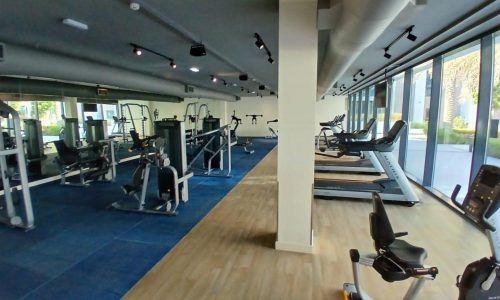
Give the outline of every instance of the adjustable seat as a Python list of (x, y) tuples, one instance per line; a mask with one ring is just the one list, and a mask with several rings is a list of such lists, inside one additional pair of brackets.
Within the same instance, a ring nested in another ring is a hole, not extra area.
[(427, 257), (427, 253), (425, 249), (420, 247), (414, 246), (403, 240), (396, 238), (407, 235), (407, 232), (394, 233), (383, 204), (382, 200), (377, 193), (373, 195), (373, 211), (370, 215), (370, 230), (378, 256), (375, 259), (373, 266), (382, 276), (385, 280), (390, 282), (403, 280), (409, 278), (413, 275), (412, 269), (419, 268), (424, 268), (423, 264)]
[(354, 284), (350, 283), (344, 283), (344, 299), (371, 299), (367, 293), (362, 289), (362, 280), (359, 265), (371, 266), (380, 274), (385, 281), (391, 282), (404, 280), (412, 277), (414, 279), (403, 299), (407, 300), (411, 299), (415, 299), (425, 280), (434, 280), (438, 273), (438, 268), (424, 266), (424, 262), (427, 257), (427, 253), (424, 248), (418, 247), (398, 238), (407, 235), (407, 232), (394, 233), (386, 212), (381, 198), (377, 193), (373, 193), (372, 197), (373, 205), (373, 211), (370, 215), (370, 232), (376, 250), (376, 254), (362, 254), (356, 249), (350, 249), (350, 255), (354, 277)]

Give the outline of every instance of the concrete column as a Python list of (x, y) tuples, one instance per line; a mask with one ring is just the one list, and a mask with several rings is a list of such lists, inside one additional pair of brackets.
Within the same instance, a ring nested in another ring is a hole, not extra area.
[(313, 243), (312, 228), (312, 192), (314, 180), (314, 150), (315, 108), (317, 85), (317, 52), (318, 40), (317, 17), (317, 0), (280, 0), (279, 5), (279, 104), (278, 102), (280, 129), (278, 143), (278, 180), (279, 184), (278, 207), (278, 231), (276, 245), (276, 249), (308, 253), (312, 252)]
[(63, 98), (64, 104), (65, 117), (70, 118), (78, 118), (77, 102), (77, 98), (75, 97), (65, 97)]

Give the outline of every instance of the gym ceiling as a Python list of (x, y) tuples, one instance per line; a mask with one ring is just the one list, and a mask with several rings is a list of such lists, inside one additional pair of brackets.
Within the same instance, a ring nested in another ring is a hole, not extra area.
[[(0, 41), (6, 44), (5, 60), (9, 60), (9, 44), (18, 45), (59, 55), (86, 60), (166, 80), (202, 88), (233, 96), (253, 96), (260, 93), (266, 97), (272, 91), (277, 92), (278, 76), (278, 0), (182, 0), (135, 0), (140, 6), (139, 10), (132, 10), (128, 0), (85, 0), (81, 1), (53, 0), (48, 1), (30, 0), (17, 1), (0, 0)], [(367, 47), (339, 78), (337, 86), (343, 84), (347, 87), (354, 85), (353, 76), (360, 68), (367, 75), (398, 62), (398, 57), (449, 25), (456, 19), (481, 6), (491, 6), (486, 10), (459, 24), (465, 26), (484, 16), (499, 4), (494, 1), (464, 0), (423, 0), (423, 5), (408, 5), (374, 43)], [(330, 11), (326, 15), (332, 18), (331, 27), (335, 29), (335, 21), (342, 12), (342, 0), (319, 0), (318, 9)], [(418, 38), (415, 43), (402, 38), (391, 49), (392, 60), (385, 59), (383, 48), (410, 25), (415, 25), (413, 32)], [(319, 66), (321, 70), (330, 35), (328, 28), (321, 28), (319, 36)], [(170, 67), (170, 61), (146, 51), (140, 56), (134, 55), (131, 43), (139, 45), (171, 58), (175, 61), (176, 69)], [(270, 65), (266, 52), (256, 47), (254, 33), (259, 33), (276, 62)], [(197, 42), (204, 43), (207, 52), (207, 56), (195, 57), (189, 54), (190, 46)], [(88, 30), (82, 30), (61, 24), (64, 18), (70, 18), (88, 25)], [(244, 73), (248, 74), (249, 81), (239, 81), (238, 76)], [(469, 31), (461, 39), (465, 40), (479, 32)], [(498, 17), (488, 23), (491, 28), (498, 26)], [(197, 74), (188, 69), (194, 65), (201, 70)], [(100, 84), (87, 77), (85, 83)], [(210, 75), (220, 79), (214, 84), (210, 79)], [(434, 39), (427, 44), (439, 44), (439, 39)], [(332, 88), (328, 93), (339, 92), (338, 88)], [(266, 85), (264, 91), (258, 89), (259, 85)], [(319, 24), (330, 23), (320, 18)], [(130, 88), (125, 85), (118, 88)], [(254, 95), (248, 91), (257, 91)]]

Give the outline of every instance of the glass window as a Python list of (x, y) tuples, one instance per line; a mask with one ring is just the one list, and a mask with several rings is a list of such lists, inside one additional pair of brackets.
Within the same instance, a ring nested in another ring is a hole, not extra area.
[(118, 117), (117, 106), (116, 104), (102, 104), (102, 111), (103, 117), (107, 122), (107, 127), (108, 133), (109, 135), (113, 134), (113, 127), (115, 131), (115, 133), (119, 131), (119, 129), (118, 128), (114, 128), (115, 126), (113, 117)]
[(487, 147), (487, 156), (486, 160), (487, 164), (495, 165), (500, 167), (500, 135), (499, 131), (500, 109), (500, 34), (496, 34), (494, 41), (494, 72), (492, 96), (490, 127), (489, 139)]
[(429, 61), (417, 66), (412, 69), (412, 80), (410, 100), (408, 125), (409, 125), (407, 150), (405, 170), (416, 177), (417, 181), (422, 182), (423, 179), (425, 155), (427, 142), (427, 134), (429, 114), (432, 76), (432, 61)]
[(360, 124), (359, 128), (361, 129), (364, 128), (364, 122), (366, 113), (365, 110), (366, 97), (365, 96), (365, 91), (364, 89), (358, 93), (360, 98)]
[(51, 142), (59, 139), (59, 134), (61, 129), (64, 125), (62, 119), (62, 102), (56, 101), (36, 101), (37, 108), (38, 112), (38, 119), (40, 120), (42, 129), (43, 141), (45, 143)]
[(438, 135), (433, 187), (447, 195), (450, 196), (456, 184), (460, 184), (464, 187), (459, 195), (462, 200), (465, 195), (469, 182), (471, 164), (477, 112), (477, 108), (479, 81), (480, 55), (480, 45), (477, 43), (465, 46), (445, 56), (443, 60), (443, 69), (438, 126)]
[(368, 106), (367, 117), (366, 119), (367, 121), (373, 118), (374, 99), (375, 88), (374, 86), (370, 86), (368, 92)]
[(353, 94), (353, 102), (354, 106), (353, 113), (354, 114), (352, 126), (352, 130), (355, 130), (359, 128), (357, 128), (358, 114), (358, 104), (357, 93)]
[[(391, 95), (390, 108), (390, 127), (392, 127), (396, 121), (401, 120), (402, 116), (403, 95), (404, 83), (404, 72), (396, 75), (392, 78)], [(397, 161), (399, 157), (399, 140), (395, 146), (392, 153)]]

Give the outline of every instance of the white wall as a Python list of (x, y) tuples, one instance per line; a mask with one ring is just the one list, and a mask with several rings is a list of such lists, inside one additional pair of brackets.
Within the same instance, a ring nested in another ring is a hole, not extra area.
[[(238, 136), (245, 136), (260, 137), (267, 136), (269, 133), (267, 121), (277, 119), (278, 117), (278, 100), (276, 96), (266, 96), (264, 97), (243, 97), (240, 101), (232, 102), (227, 102), (227, 120), (230, 121), (234, 110), (236, 111), (236, 117), (241, 118), (243, 123), (238, 127), (237, 132)], [(264, 117), (257, 117), (257, 124), (252, 124), (252, 117), (245, 117), (249, 114), (262, 114)], [(279, 122), (271, 124), (273, 128), (277, 129), (279, 125)]]
[[(346, 101), (347, 97), (343, 96), (335, 96), (327, 95), (324, 100), (320, 100), (316, 102), (316, 114), (315, 131), (317, 135), (322, 127), (318, 124), (321, 122), (327, 122), (332, 120), (336, 115), (347, 114)], [(346, 130), (347, 120), (347, 116), (344, 120), (344, 127)]]

